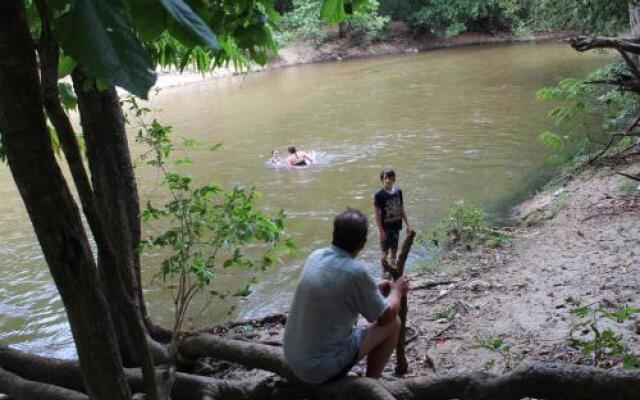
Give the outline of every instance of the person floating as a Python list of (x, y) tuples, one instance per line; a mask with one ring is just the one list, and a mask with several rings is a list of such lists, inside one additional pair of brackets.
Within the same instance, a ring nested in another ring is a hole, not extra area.
[[(283, 344), (285, 359), (297, 378), (307, 383), (318, 384), (344, 377), (357, 362), (367, 356), (366, 376), (374, 378), (380, 377), (389, 358), (396, 345), (400, 330), (400, 321), (397, 315), (400, 308), (401, 300), (410, 287), (406, 276), (394, 281), (383, 280), (377, 284), (369, 274), (365, 264), (356, 258), (367, 242), (368, 220), (359, 210), (348, 209), (335, 217), (333, 225), (333, 240), (331, 246), (316, 250), (309, 256), (303, 269), (301, 278), (296, 289), (285, 329)], [(371, 323), (365, 327), (356, 327), (359, 314)], [(386, 299), (382, 293), (388, 293)]]
[(288, 147), (288, 152), (287, 163), (289, 166), (302, 167), (308, 166), (314, 163), (314, 158), (312, 153), (308, 153), (303, 151), (299, 151), (293, 146)]
[(403, 191), (395, 186), (396, 176), (395, 172), (391, 169), (384, 169), (380, 174), (380, 180), (383, 186), (374, 194), (374, 207), (375, 219), (379, 234), (380, 244), (382, 251), (382, 258), (395, 267), (399, 238), (399, 234), (402, 227), (403, 219), (406, 224), (406, 232), (410, 232), (411, 228), (403, 205)]
[(279, 153), (277, 149), (273, 149), (271, 152), (270, 158), (268, 162), (272, 165), (278, 165), (281, 161), (279, 157)]

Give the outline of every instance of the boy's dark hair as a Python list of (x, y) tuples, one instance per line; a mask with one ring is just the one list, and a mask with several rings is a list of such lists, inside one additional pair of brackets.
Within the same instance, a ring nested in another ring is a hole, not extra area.
[(387, 168), (386, 168), (382, 170), (380, 174), (380, 181), (383, 181), (385, 177), (391, 177), (395, 179), (396, 177), (396, 175), (393, 169)]
[(348, 209), (337, 215), (334, 220), (333, 239), (332, 244), (350, 253), (354, 252), (360, 248), (366, 240), (368, 231), (368, 221), (361, 211), (349, 207)]
[(297, 150), (296, 149), (294, 146), (290, 146), (289, 148), (288, 146), (288, 152), (292, 154), (296, 153)]

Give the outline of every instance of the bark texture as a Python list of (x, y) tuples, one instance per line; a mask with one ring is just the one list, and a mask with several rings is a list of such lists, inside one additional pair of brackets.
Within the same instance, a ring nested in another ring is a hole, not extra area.
[(83, 229), (79, 213), (52, 153), (51, 142), (46, 128), (33, 43), (30, 36), (23, 2), (19, 0), (7, 0), (0, 3), (0, 111), (0, 130), (10, 169), (25, 205), (44, 255), (65, 306), (80, 361), (83, 367), (85, 384), (93, 399), (129, 399), (130, 394), (122, 372), (122, 365), (116, 343), (113, 326), (104, 297), (99, 288), (95, 265), (86, 234)]
[[(452, 399), (475, 400), (518, 400), (524, 398), (555, 400), (637, 400), (640, 389), (640, 371), (622, 372), (589, 367), (563, 364), (525, 363), (510, 373), (500, 376), (484, 373), (478, 373), (432, 378), (423, 377), (393, 381), (378, 381), (367, 378), (349, 378), (323, 385), (306, 385), (294, 380), (286, 381), (271, 377), (261, 382), (251, 381), (237, 381), (233, 382), (188, 374), (178, 373), (171, 395), (173, 400), (232, 399), (244, 400), (265, 399), (292, 399), (313, 398), (396, 400), (445, 400)], [(76, 361), (47, 359), (0, 346), (0, 371), (4, 370), (25, 381), (37, 381), (48, 385), (69, 389), (77, 393), (82, 391), (80, 367)], [(252, 366), (251, 359), (262, 359), (262, 367), (288, 374), (286, 366), (279, 352), (267, 346), (234, 341), (205, 339), (191, 342), (191, 351), (198, 351), (210, 355), (220, 355), (226, 360)], [(134, 391), (143, 390), (144, 386), (140, 369), (125, 369), (125, 377)], [(7, 383), (9, 379), (16, 380), (14, 376), (7, 378), (0, 377), (0, 392), (7, 392), (14, 383)]]
[(136, 185), (127, 141), (123, 115), (115, 88), (111, 86), (101, 92), (92, 85), (86, 85), (85, 80), (89, 78), (83, 74), (80, 68), (76, 68), (72, 74), (76, 94), (88, 153), (91, 176), (102, 239), (99, 250), (99, 268), (103, 289), (107, 295), (117, 330), (118, 340), (125, 365), (132, 366), (141, 364), (147, 383), (147, 393), (153, 399), (158, 398), (154, 364), (148, 344), (148, 336), (141, 312), (141, 301), (136, 294), (140, 292), (139, 277), (138, 248), (140, 240), (139, 204)]
[[(408, 311), (408, 305), (407, 298), (405, 295), (402, 300), (399, 316), (401, 321), (401, 326), (400, 333), (396, 347), (396, 364), (395, 375), (405, 375), (408, 371), (408, 364), (405, 352), (406, 340), (406, 323)], [(399, 254), (396, 268), (398, 277), (404, 275), (404, 268), (412, 245), (416, 234), (415, 231), (410, 231), (404, 241)]]

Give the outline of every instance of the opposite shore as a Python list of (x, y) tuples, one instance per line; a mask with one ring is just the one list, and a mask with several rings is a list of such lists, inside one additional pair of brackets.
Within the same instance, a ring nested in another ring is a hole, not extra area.
[(310, 42), (295, 42), (279, 50), (278, 54), (265, 66), (254, 65), (249, 71), (237, 72), (231, 67), (221, 67), (204, 74), (189, 69), (182, 72), (174, 70), (159, 70), (155, 88), (161, 89), (192, 84), (216, 78), (242, 75), (247, 73), (266, 72), (287, 67), (306, 64), (330, 62), (338, 62), (344, 60), (407, 53), (414, 53), (431, 50), (469, 46), (489, 45), (519, 42), (530, 42), (566, 39), (576, 34), (572, 31), (544, 32), (525, 37), (519, 37), (511, 33), (476, 33), (470, 32), (451, 38), (421, 38), (412, 36), (405, 26), (400, 24), (392, 24), (389, 29), (389, 40), (375, 42), (363, 47), (353, 43), (348, 39), (342, 39), (330, 41), (317, 46)]

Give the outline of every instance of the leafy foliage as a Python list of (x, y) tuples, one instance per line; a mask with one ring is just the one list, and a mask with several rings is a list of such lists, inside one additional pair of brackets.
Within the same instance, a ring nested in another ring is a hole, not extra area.
[[(502, 360), (502, 372), (507, 372), (513, 368), (515, 356), (511, 351), (511, 347), (502, 337), (495, 337), (491, 338), (485, 339), (476, 338), (472, 347), (475, 348), (481, 348), (489, 350), (498, 354)], [(490, 370), (496, 365), (495, 360), (485, 363), (485, 370)]]
[[(611, 86), (594, 84), (593, 81), (605, 81), (618, 75), (628, 73), (626, 64), (622, 60), (618, 60), (596, 71), (583, 80), (574, 78), (568, 78), (561, 80), (556, 87), (546, 87), (539, 90), (536, 95), (538, 100), (555, 102), (557, 105), (551, 109), (548, 115), (562, 131), (561, 134), (548, 131), (541, 134), (539, 138), (544, 145), (554, 152), (553, 157), (557, 158), (563, 163), (585, 153), (589, 153), (602, 147), (610, 138), (610, 134), (624, 131), (627, 127), (637, 116), (640, 111), (640, 98), (635, 94), (621, 91)], [(618, 141), (619, 146), (625, 146), (629, 139), (625, 140), (621, 137)]]
[(575, 29), (586, 34), (599, 33), (613, 35), (626, 30), (628, 26), (627, 0), (461, 0), (380, 0), (380, 12), (384, 15), (389, 15), (395, 20), (408, 21), (414, 28), (439, 36), (451, 37), (467, 31), (474, 31), (478, 32), (511, 31), (521, 35), (528, 35), (535, 31), (545, 31), (563, 29)]
[(432, 320), (436, 321), (439, 320), (443, 319), (447, 321), (449, 321), (453, 320), (458, 313), (458, 310), (455, 304), (450, 306), (446, 307), (436, 310), (432, 313)]
[[(578, 301), (569, 298), (569, 302), (574, 306), (569, 312), (579, 320), (572, 325), (569, 334), (569, 343), (581, 349), (583, 357), (591, 357), (594, 364), (598, 367), (610, 357), (616, 357), (621, 360), (625, 369), (636, 368), (640, 367), (640, 359), (629, 351), (628, 347), (621, 342), (621, 337), (615, 334), (611, 327), (602, 326), (602, 320), (608, 320), (620, 323), (630, 319), (632, 315), (640, 313), (640, 308), (623, 305), (612, 311), (596, 305), (585, 305)], [(577, 332), (583, 335), (589, 335), (588, 339), (576, 339)]]
[[(124, 101), (139, 125), (137, 140), (149, 146), (150, 150), (142, 155), (144, 161), (160, 170), (166, 187), (170, 194), (170, 200), (159, 207), (149, 202), (142, 212), (142, 220), (155, 226), (159, 232), (142, 241), (142, 249), (160, 249), (167, 255), (161, 263), (159, 274), (165, 283), (174, 288), (175, 318), (174, 331), (179, 332), (193, 298), (211, 286), (219, 270), (238, 266), (250, 268), (255, 267), (263, 269), (271, 265), (282, 251), (289, 251), (294, 249), (292, 239), (284, 231), (284, 212), (272, 217), (256, 210), (255, 204), (257, 197), (256, 189), (237, 187), (227, 191), (214, 184), (196, 186), (191, 177), (170, 170), (167, 163), (175, 149), (170, 137), (172, 128), (163, 125), (155, 119), (148, 123), (144, 120), (150, 109), (139, 106), (135, 98), (131, 97)], [(243, 296), (251, 293), (248, 285), (234, 295)], [(177, 350), (178, 338), (174, 338), (171, 347), (174, 355)], [(197, 146), (196, 142), (187, 140), (183, 143), (189, 146)], [(209, 291), (221, 297), (231, 294)]]
[[(330, 37), (325, 22), (334, 23), (345, 21), (349, 26), (353, 36), (360, 38), (365, 42), (374, 39), (380, 35), (390, 18), (378, 14), (378, 0), (355, 1), (351, 4), (340, 1), (306, 0), (292, 0), (293, 10), (284, 14), (280, 20), (282, 31), (277, 34), (278, 42), (282, 45), (294, 40), (310, 40), (319, 45)], [(330, 17), (330, 10), (334, 11), (334, 15)], [(343, 8), (338, 8), (341, 3)]]
[(507, 237), (501, 234), (496, 233), (490, 229), (485, 217), (485, 212), (480, 208), (467, 204), (462, 200), (455, 202), (448, 215), (441, 220), (434, 226), (425, 232), (421, 233), (418, 237), (418, 242), (425, 242), (446, 248), (451, 248), (461, 245), (469, 249), (475, 245), (485, 243), (493, 247), (499, 247), (507, 242)]

